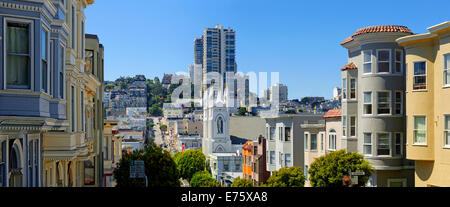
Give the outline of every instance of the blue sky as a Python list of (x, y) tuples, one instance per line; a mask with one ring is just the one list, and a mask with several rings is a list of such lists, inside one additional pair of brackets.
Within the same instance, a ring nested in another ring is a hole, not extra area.
[(143, 73), (147, 78), (180, 71), (188, 72), (188, 65), (193, 63), (193, 39), (202, 35), (204, 27), (213, 27), (217, 24), (236, 30), (236, 59), (239, 72), (279, 72), (280, 82), (289, 86), (289, 100), (306, 96), (323, 96), (331, 99), (333, 88), (340, 85), (340, 70), (347, 62), (347, 50), (339, 45), (346, 38), (351, 35), (359, 28), (375, 25), (406, 25), (415, 33), (427, 33), (426, 28), (450, 20), (450, 1), (446, 0), (429, 2), (411, 0), (407, 1), (378, 0), (374, 1), (319, 1), (281, 0), (276, 1), (254, 0), (98, 0), (85, 10), (86, 19), (86, 32), (98, 35), (105, 48), (105, 80), (114, 80), (120, 76), (132, 76)]

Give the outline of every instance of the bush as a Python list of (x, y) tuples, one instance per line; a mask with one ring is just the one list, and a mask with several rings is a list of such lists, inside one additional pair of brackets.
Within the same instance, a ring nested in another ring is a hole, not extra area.
[(247, 179), (238, 177), (238, 178), (235, 179), (232, 184), (231, 187), (254, 187), (252, 181), (248, 180)]
[(212, 178), (210, 173), (206, 171), (198, 171), (193, 175), (191, 180), (190, 181), (190, 187), (221, 187), (220, 183), (216, 180), (213, 178)]
[(343, 187), (343, 178), (348, 175), (348, 171), (350, 170), (353, 172), (357, 170), (362, 171), (366, 174), (358, 177), (358, 186), (365, 186), (369, 178), (374, 171), (374, 169), (367, 160), (364, 159), (363, 155), (353, 152), (347, 152), (344, 150), (339, 150), (320, 157), (315, 160), (311, 165), (309, 170), (310, 178), (310, 182), (313, 187)]
[(145, 187), (145, 183), (144, 179), (140, 179), (130, 178), (130, 161), (135, 160), (143, 160), (145, 164), (145, 172), (147, 176), (148, 183), (148, 187), (180, 187), (179, 177), (179, 173), (176, 165), (169, 152), (164, 150), (160, 147), (156, 146), (155, 144), (151, 143), (143, 150), (138, 150), (133, 152), (129, 154), (124, 154), (117, 167), (113, 173), (117, 181), (117, 187)]
[(267, 180), (267, 184), (266, 184), (262, 186), (271, 187), (304, 187), (305, 180), (305, 176), (303, 172), (300, 167), (291, 167), (289, 168), (285, 167), (278, 170), (279, 171), (274, 171), (272, 176)]

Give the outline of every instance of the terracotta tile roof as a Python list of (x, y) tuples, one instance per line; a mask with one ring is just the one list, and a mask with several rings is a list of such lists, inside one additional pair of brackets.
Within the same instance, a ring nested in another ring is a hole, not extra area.
[(336, 109), (334, 110), (329, 110), (324, 116), (324, 118), (332, 118), (341, 117), (341, 109)]
[(354, 38), (354, 37), (359, 35), (371, 33), (390, 32), (395, 32), (404, 33), (413, 34), (413, 32), (409, 30), (409, 28), (405, 26), (393, 25), (383, 25), (379, 26), (371, 26), (359, 29), (350, 37), (347, 38), (340, 44), (343, 45), (349, 42), (351, 42)]
[(343, 71), (349, 69), (357, 69), (356, 65), (352, 62), (346, 65), (342, 68), (341, 67), (341, 71)]

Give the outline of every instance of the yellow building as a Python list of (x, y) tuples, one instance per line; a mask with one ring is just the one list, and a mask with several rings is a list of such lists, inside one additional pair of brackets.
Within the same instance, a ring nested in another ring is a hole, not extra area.
[(104, 131), (103, 150), (104, 156), (103, 160), (104, 166), (104, 187), (115, 187), (115, 181), (113, 177), (113, 172), (117, 164), (120, 160), (122, 156), (122, 137), (118, 136), (118, 121), (114, 120), (104, 120)]
[(446, 186), (450, 186), (450, 93), (450, 21), (449, 21), (427, 28), (430, 33), (412, 35), (403, 37), (396, 40), (400, 46), (405, 47), (407, 68), (406, 95), (407, 133), (407, 159), (415, 160), (415, 182), (417, 187)]
[(103, 81), (93, 75), (89, 70), (89, 66), (86, 62), (85, 51), (85, 22), (84, 9), (95, 2), (92, 0), (68, 0), (63, 3), (63, 8), (66, 18), (60, 22), (68, 31), (66, 42), (64, 42), (65, 51), (63, 57), (65, 68), (64, 83), (64, 98), (66, 102), (66, 114), (69, 125), (66, 130), (57, 132), (50, 132), (43, 134), (43, 153), (42, 157), (43, 179), (43, 187), (68, 187), (101, 186), (98, 167), (95, 163), (95, 159), (98, 155), (95, 150), (96, 137), (102, 136), (103, 129), (102, 125), (96, 123), (92, 120), (102, 121), (103, 117), (93, 117), (98, 115), (95, 103), (93, 103)]

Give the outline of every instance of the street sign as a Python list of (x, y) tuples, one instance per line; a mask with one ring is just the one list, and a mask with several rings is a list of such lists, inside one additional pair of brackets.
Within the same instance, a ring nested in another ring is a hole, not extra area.
[(350, 172), (350, 175), (354, 176), (358, 176), (365, 175), (365, 172), (357, 170), (356, 172)]
[(145, 172), (145, 168), (144, 161), (142, 160), (133, 160), (131, 161), (130, 162), (130, 178), (144, 178), (146, 177)]
[(358, 176), (351, 176), (352, 185), (357, 185), (358, 183)]

